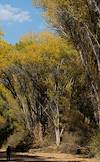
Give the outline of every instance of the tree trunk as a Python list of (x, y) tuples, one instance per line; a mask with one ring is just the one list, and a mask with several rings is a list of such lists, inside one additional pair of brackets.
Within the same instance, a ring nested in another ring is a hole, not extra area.
[(97, 121), (99, 129), (100, 129), (100, 100), (99, 95), (96, 88), (94, 84), (92, 82), (92, 87), (94, 91), (94, 95), (97, 102), (97, 115), (96, 118), (97, 116)]
[(60, 132), (59, 127), (55, 127), (55, 131), (56, 139), (56, 145), (59, 146), (60, 144)]
[(59, 117), (59, 112), (58, 101), (56, 104), (56, 111), (55, 124), (55, 131), (56, 141), (56, 145), (59, 146), (60, 144), (60, 131), (59, 124), (60, 126)]
[(34, 132), (35, 142), (36, 144), (40, 144), (40, 146), (43, 142), (43, 137), (42, 126), (40, 122), (38, 120), (38, 124), (37, 122), (34, 128)]

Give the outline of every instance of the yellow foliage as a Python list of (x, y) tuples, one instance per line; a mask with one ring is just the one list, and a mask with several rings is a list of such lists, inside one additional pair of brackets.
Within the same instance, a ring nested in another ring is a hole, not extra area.
[[(20, 50), (19, 50), (3, 41), (0, 41), (0, 71), (5, 69), (10, 66), (16, 63), (26, 64), (30, 62), (37, 63), (41, 63), (46, 62), (49, 64), (53, 64), (57, 61), (62, 59), (60, 58), (69, 57), (76, 57), (77, 52), (76, 51), (70, 43), (65, 41), (64, 39), (58, 36), (52, 35), (54, 34), (49, 33), (45, 32), (47, 33), (43, 33), (37, 34), (37, 36), (32, 38), (32, 42), (30, 43), (28, 43), (28, 39), (26, 40), (25, 38), (24, 43), (22, 40), (23, 46), (24, 47)], [(21, 47), (20, 43), (19, 44)], [(49, 63), (48, 61), (49, 59)], [(30, 41), (30, 38), (29, 39)]]
[(62, 12), (58, 9), (63, 8), (64, 10), (64, 11), (68, 12), (70, 15), (76, 19), (80, 20), (78, 21), (83, 21), (88, 18), (89, 12), (88, 6), (86, 1), (84, 0), (76, 0), (78, 1), (72, 0), (33, 0), (33, 4), (38, 6), (42, 6), (47, 8), (46, 13), (47, 18), (51, 21), (54, 21), (56, 24), (58, 20), (59, 22), (58, 17), (58, 12)]
[(0, 115), (0, 126), (4, 124), (5, 124), (6, 121), (4, 117)]

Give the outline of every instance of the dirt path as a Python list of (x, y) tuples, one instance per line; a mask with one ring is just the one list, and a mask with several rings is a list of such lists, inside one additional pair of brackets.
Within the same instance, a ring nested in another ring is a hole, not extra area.
[[(11, 161), (14, 162), (25, 162), (40, 161), (57, 161), (61, 162), (59, 161), (74, 162), (100, 162), (100, 160), (93, 159), (89, 159), (81, 156), (68, 154), (60, 153), (47, 153), (37, 152), (32, 153), (34, 154), (28, 153), (16, 153), (16, 154), (12, 156)], [(5, 161), (6, 162), (6, 158), (5, 152), (0, 152), (0, 162), (1, 162)]]
[(19, 155), (26, 156), (28, 155), (28, 157), (32, 157), (32, 156), (40, 158), (43, 162), (43, 160), (46, 161), (60, 161), (75, 162), (100, 162), (99, 160), (93, 159), (89, 159), (78, 155), (74, 155), (61, 153), (46, 153), (36, 152), (33, 154), (28, 154), (30, 153), (26, 154), (28, 153), (21, 154)]

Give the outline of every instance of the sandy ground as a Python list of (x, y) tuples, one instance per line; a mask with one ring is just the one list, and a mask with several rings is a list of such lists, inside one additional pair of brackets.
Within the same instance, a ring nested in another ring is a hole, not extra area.
[(93, 159), (89, 159), (78, 155), (74, 155), (61, 153), (45, 153), (37, 152), (33, 154), (29, 154), (25, 153), (22, 155), (27, 156), (28, 155), (29, 156), (33, 156), (38, 157), (42, 160), (47, 161), (60, 161), (75, 162), (100, 162), (99, 160)]
[[(46, 153), (40, 152), (36, 152), (34, 153), (16, 153), (16, 155), (12, 155), (11, 160), (13, 162), (25, 162), (40, 161), (57, 161), (61, 162), (59, 161), (74, 162), (100, 162), (100, 159), (96, 159), (92, 158), (93, 159), (86, 158), (78, 155), (74, 155), (61, 153)], [(5, 152), (0, 152), (0, 162), (1, 162), (5, 161), (6, 162), (6, 155)]]

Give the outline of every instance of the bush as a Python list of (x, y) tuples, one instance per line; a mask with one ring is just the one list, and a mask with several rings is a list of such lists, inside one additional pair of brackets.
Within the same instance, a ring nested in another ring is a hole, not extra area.
[(20, 150), (20, 152), (27, 151), (31, 148), (33, 143), (33, 139), (29, 132), (28, 131), (23, 129), (18, 129), (20, 130), (15, 130), (12, 135), (11, 134), (7, 140), (7, 144), (5, 145), (10, 145), (13, 149), (14, 147), (14, 150), (19, 152)]
[(20, 142), (24, 137), (25, 135), (25, 131), (21, 130), (23, 131), (17, 131), (15, 130), (12, 135), (11, 134), (7, 140), (7, 145), (9, 145), (15, 148)]
[(33, 137), (28, 133), (26, 133), (26, 135), (24, 137), (19, 143), (16, 147), (16, 151), (19, 152), (27, 152), (31, 147), (32, 149), (33, 141)]
[(98, 155), (100, 156), (100, 130), (96, 133), (94, 133), (96, 134), (92, 137), (90, 145), (91, 146), (91, 150), (93, 154)]

